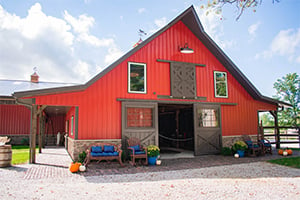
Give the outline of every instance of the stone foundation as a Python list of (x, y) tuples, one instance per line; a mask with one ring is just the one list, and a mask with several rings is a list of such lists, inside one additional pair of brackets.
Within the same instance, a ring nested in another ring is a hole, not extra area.
[(9, 143), (9, 144), (14, 145), (29, 145), (29, 135), (7, 135), (9, 139), (10, 138), (11, 139)]
[(66, 141), (67, 141), (66, 144), (67, 145), (66, 148), (69, 154), (73, 160), (78, 160), (78, 155), (82, 152), (86, 150), (89, 145), (95, 143), (100, 142), (116, 144), (120, 144), (121, 143), (121, 139), (112, 139), (94, 140), (75, 140), (69, 137), (68, 137)]
[[(231, 147), (235, 142), (240, 140), (244, 141), (244, 138), (242, 138), (246, 136), (244, 135), (238, 135), (236, 136), (223, 136), (222, 139), (222, 143), (223, 145), (221, 146), (226, 147)], [(246, 135), (253, 141), (257, 141), (257, 135)]]

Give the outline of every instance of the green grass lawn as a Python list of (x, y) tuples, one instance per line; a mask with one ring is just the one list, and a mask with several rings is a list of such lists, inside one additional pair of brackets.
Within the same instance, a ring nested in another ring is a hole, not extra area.
[[(286, 157), (279, 159), (269, 160), (268, 162), (281, 165), (287, 166), (295, 168), (299, 168), (300, 170), (300, 157)], [(300, 151), (300, 149), (298, 148), (290, 148), (294, 151)]]
[(277, 159), (273, 160), (269, 160), (268, 162), (281, 165), (287, 166), (295, 168), (299, 168), (300, 170), (300, 157), (288, 157), (286, 158)]
[[(12, 146), (12, 165), (23, 164), (28, 162), (29, 158), (29, 146)], [(37, 152), (38, 154), (38, 150), (37, 148)]]

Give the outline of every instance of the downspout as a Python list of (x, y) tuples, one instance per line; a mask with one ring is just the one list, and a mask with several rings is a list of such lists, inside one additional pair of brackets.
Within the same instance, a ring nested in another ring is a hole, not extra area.
[(12, 95), (14, 98), (17, 105), (21, 105), (26, 107), (30, 109), (30, 114), (31, 112), (30, 119), (30, 127), (29, 142), (30, 147), (29, 158), (29, 163), (32, 164), (32, 157), (31, 159), (32, 154), (31, 152), (33, 151), (32, 142), (32, 130), (33, 132), (32, 128), (33, 130), (32, 125), (32, 119), (33, 111), (32, 113), (33, 107), (34, 106), (30, 103), (22, 102), (19, 101), (18, 97), (16, 97), (13, 93)]

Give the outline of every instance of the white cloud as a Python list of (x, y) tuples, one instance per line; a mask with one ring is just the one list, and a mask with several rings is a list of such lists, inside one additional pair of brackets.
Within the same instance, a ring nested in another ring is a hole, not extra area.
[(124, 54), (118, 47), (114, 46), (113, 46), (108, 49), (108, 53), (105, 57), (105, 64), (110, 64), (117, 60), (119, 58)]
[(167, 20), (166, 17), (162, 17), (164, 18), (156, 19), (154, 22), (155, 24), (158, 28), (159, 29), (163, 27), (167, 24)]
[(196, 6), (196, 11), (199, 17), (205, 31), (222, 49), (230, 48), (236, 44), (236, 42), (232, 40), (231, 41), (225, 40), (222, 39), (224, 35), (223, 25), (223, 21), (219, 18), (221, 17), (213, 13), (211, 13), (207, 14), (207, 10), (203, 9), (200, 9), (200, 6)]
[(9, 79), (22, 79), (29, 80), (30, 75), (33, 73), (33, 68), (37, 67), (39, 76), (41, 81), (74, 82), (86, 82), (98, 70), (98, 66), (106, 64), (121, 56), (122, 52), (115, 43), (114, 38), (100, 38), (89, 33), (95, 23), (95, 19), (85, 14), (75, 17), (65, 11), (62, 18), (48, 16), (44, 13), (40, 4), (36, 2), (28, 11), (27, 16), (21, 17), (8, 12), (0, 5), (0, 58), (1, 62), (0, 69), (0, 78)]
[(139, 14), (141, 14), (145, 12), (147, 10), (144, 8), (139, 8), (138, 11)]
[(91, 28), (93, 27), (95, 21), (93, 17), (90, 17), (86, 15), (80, 15), (77, 19), (69, 14), (66, 10), (64, 13), (64, 18), (72, 27), (75, 33), (78, 34), (77, 40), (81, 42), (85, 42), (90, 45), (93, 45), (99, 47), (107, 47), (113, 44), (114, 42), (114, 40), (109, 38), (110, 39), (100, 39), (95, 36), (94, 36), (89, 33)]
[(149, 31), (149, 35), (150, 35), (156, 32), (160, 29), (164, 27), (167, 23), (167, 21), (166, 17), (163, 17), (159, 19), (155, 19), (154, 21), (155, 27), (150, 30)]
[(84, 33), (88, 33), (90, 28), (93, 26), (94, 22), (95, 21), (93, 17), (89, 17), (85, 15), (84, 14), (79, 16), (78, 19), (77, 19), (69, 14), (66, 10), (64, 13), (64, 18), (72, 27), (75, 32), (80, 34)]
[(78, 74), (86, 80), (89, 78), (90, 78), (91, 74), (89, 72), (89, 65), (87, 63), (80, 60), (79, 60), (75, 66), (74, 68), (74, 72), (77, 74)]
[(300, 63), (300, 28), (297, 29), (299, 30), (293, 29), (281, 30), (274, 38), (271, 43), (269, 49), (264, 51), (263, 52), (256, 55), (256, 58), (262, 58), (260, 57), (267, 58), (271, 58), (276, 55), (288, 57), (286, 58), (291, 62), (296, 62)]
[(258, 29), (261, 24), (261, 23), (259, 20), (257, 23), (253, 24), (248, 27), (248, 32), (250, 36), (250, 41), (254, 40), (254, 39), (256, 36), (257, 29)]

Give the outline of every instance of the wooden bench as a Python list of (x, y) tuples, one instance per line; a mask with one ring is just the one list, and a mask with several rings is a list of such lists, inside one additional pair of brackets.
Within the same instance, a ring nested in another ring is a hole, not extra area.
[(104, 160), (107, 161), (117, 160), (120, 164), (122, 166), (124, 166), (121, 159), (122, 154), (121, 145), (122, 144), (117, 145), (109, 143), (103, 143), (99, 142), (101, 143), (96, 143), (89, 145), (89, 146), (86, 151), (86, 158), (84, 162), (84, 165), (87, 166), (90, 162), (91, 160), (95, 160), (99, 161), (97, 163)]

